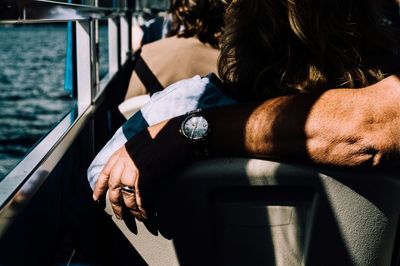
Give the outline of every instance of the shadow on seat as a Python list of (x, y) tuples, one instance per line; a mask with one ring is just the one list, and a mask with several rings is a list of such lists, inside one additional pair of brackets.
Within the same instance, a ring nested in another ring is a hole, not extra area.
[(149, 265), (391, 265), (399, 250), (395, 246), (400, 208), (400, 189), (400, 179), (388, 175), (362, 172), (324, 171), (303, 166), (277, 163), (263, 160), (236, 158), (223, 158), (196, 162), (176, 177), (172, 183), (162, 185), (159, 195), (157, 217), (158, 231), (139, 222), (136, 223), (137, 228), (132, 232), (123, 221), (114, 220), (136, 250)]

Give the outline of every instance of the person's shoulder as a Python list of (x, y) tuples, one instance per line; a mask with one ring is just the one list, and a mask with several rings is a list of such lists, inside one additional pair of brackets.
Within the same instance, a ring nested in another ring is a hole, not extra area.
[(169, 57), (169, 54), (170, 56), (172, 50), (175, 50), (180, 49), (180, 41), (176, 40), (179, 38), (174, 37), (167, 37), (151, 43), (149, 43), (145, 45), (141, 48), (141, 54), (143, 58), (150, 58), (154, 57), (154, 56), (158, 58)]
[(211, 46), (210, 44), (201, 42), (197, 37), (193, 37), (187, 38), (181, 37), (176, 39), (180, 40), (179, 41), (179, 45), (180, 44), (182, 48), (186, 48), (195, 51), (202, 51), (208, 53), (213, 53), (217, 54), (219, 53), (219, 49), (217, 49)]
[(201, 48), (209, 50), (215, 50), (216, 52), (219, 50), (214, 48), (207, 44), (202, 43), (198, 38), (194, 37), (184, 37), (170, 36), (172, 37), (167, 37), (151, 43), (147, 44), (142, 47), (142, 51), (145, 52), (158, 51), (162, 49), (171, 48), (181, 50), (197, 48)]
[(168, 47), (173, 47), (178, 44), (178, 45), (182, 42), (181, 38), (175, 37), (177, 36), (171, 36), (173, 37), (169, 37), (163, 38), (154, 42), (150, 43), (147, 44), (142, 47), (142, 51), (145, 52), (149, 51), (158, 50), (161, 48)]

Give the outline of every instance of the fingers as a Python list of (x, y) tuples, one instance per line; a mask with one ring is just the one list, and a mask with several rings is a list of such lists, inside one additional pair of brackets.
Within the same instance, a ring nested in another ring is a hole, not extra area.
[(126, 187), (132, 188), (132, 192), (122, 189), (121, 190), (124, 205), (129, 209), (132, 210), (137, 211), (138, 207), (136, 203), (136, 193), (134, 183), (135, 183), (135, 179), (137, 179), (137, 172), (132, 169), (125, 168), (122, 174), (121, 178), (121, 182), (123, 186), (128, 186)]
[[(138, 219), (141, 220), (148, 218), (143, 207), (142, 200), (139, 188), (139, 172), (131, 158), (127, 155), (125, 156), (123, 148), (121, 150), (113, 155), (102, 170), (96, 183), (93, 194), (93, 199), (97, 200), (106, 193), (107, 189), (110, 203), (114, 213), (119, 220), (123, 217), (124, 210), (127, 210)], [(126, 189), (122, 189), (120, 188), (126, 185)]]
[(121, 219), (123, 215), (122, 197), (121, 194), (120, 189), (119, 187), (115, 189), (111, 189), (108, 191), (109, 199), (112, 209), (117, 219)]
[(114, 165), (110, 172), (108, 185), (109, 187), (109, 200), (111, 204), (113, 211), (118, 219), (122, 219), (122, 208), (123, 202), (121, 192), (121, 176), (123, 172), (125, 167), (123, 162), (119, 161), (117, 161)]
[(133, 216), (140, 220), (146, 219), (147, 216), (142, 206), (142, 201), (140, 192), (138, 184), (139, 176), (139, 171), (135, 168), (130, 168), (132, 169), (125, 168), (121, 178), (121, 183), (126, 186), (132, 189), (132, 191), (128, 191), (127, 189), (121, 189), (123, 200), (125, 206)]
[(111, 170), (117, 161), (119, 157), (118, 154), (113, 154), (115, 155), (112, 155), (107, 163), (99, 175), (98, 179), (95, 186), (93, 193), (93, 198), (96, 202), (99, 198), (105, 194), (108, 188), (108, 183)]
[[(140, 190), (139, 187), (139, 178), (136, 178), (135, 182), (136, 200), (137, 207), (140, 215), (141, 219), (147, 219), (147, 214), (144, 208), (143, 207), (143, 203)], [(134, 213), (135, 217), (138, 217), (135, 215)]]

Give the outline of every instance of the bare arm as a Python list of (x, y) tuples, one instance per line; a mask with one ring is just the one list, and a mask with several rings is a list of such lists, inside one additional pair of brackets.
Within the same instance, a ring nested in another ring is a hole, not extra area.
[(223, 108), (208, 111), (207, 115), (214, 127), (214, 133), (212, 145), (216, 153), (246, 155), (268, 158), (289, 158), (336, 166), (378, 165), (398, 155), (400, 151), (400, 81), (396, 76), (392, 76), (376, 84), (360, 90), (350, 89), (342, 89), (330, 90), (321, 95), (310, 96), (305, 94), (294, 96), (280, 97), (257, 104), (237, 107)]
[[(292, 159), (320, 164), (338, 166), (379, 166), (398, 158), (400, 153), (400, 80), (394, 75), (374, 85), (360, 90), (350, 89), (329, 90), (321, 95), (303, 95), (280, 97), (263, 102), (211, 109), (204, 111), (213, 128), (211, 138), (211, 152), (218, 155), (230, 155), (251, 156), (267, 158)], [(180, 134), (178, 129), (183, 117), (177, 117), (152, 126), (131, 140), (123, 147), (117, 151), (103, 170), (96, 185), (93, 196), (97, 199), (110, 189), (109, 197), (117, 216), (122, 216), (121, 196), (125, 205), (136, 217), (142, 218), (146, 217), (143, 201), (155, 183), (167, 173), (183, 166), (192, 158), (194, 153), (190, 144)], [(121, 185), (127, 185), (135, 188), (136, 195), (121, 194)]]

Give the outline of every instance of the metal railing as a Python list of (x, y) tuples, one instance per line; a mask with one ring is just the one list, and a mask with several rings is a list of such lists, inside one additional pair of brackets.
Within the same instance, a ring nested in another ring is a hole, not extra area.
[[(0, 183), (0, 238), (16, 216), (26, 205), (38, 190), (74, 141), (91, 118), (96, 107), (96, 102), (100, 97), (107, 85), (130, 57), (131, 53), (131, 23), (133, 10), (126, 0), (118, 1), (95, 1), (89, 0), (79, 4), (62, 2), (33, 0), (20, 1), (1, 0), (0, 5), (0, 23), (34, 23), (57, 22), (72, 22), (74, 27), (74, 68), (76, 107), (49, 132)], [(100, 82), (98, 73), (99, 69), (99, 56), (96, 48), (99, 28), (97, 20), (108, 20), (108, 27), (109, 69), (108, 74)], [(88, 149), (94, 149), (89, 144)]]

